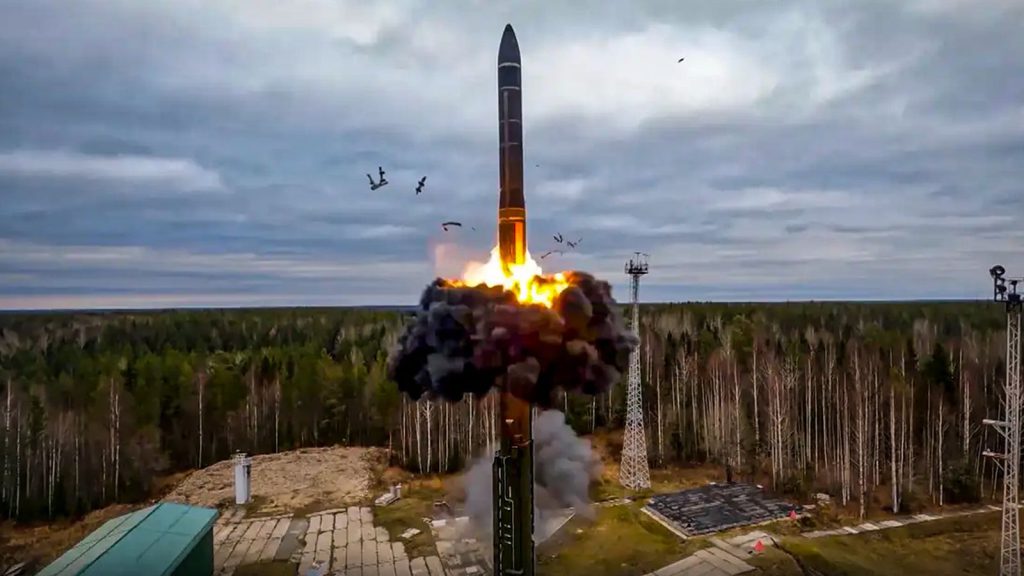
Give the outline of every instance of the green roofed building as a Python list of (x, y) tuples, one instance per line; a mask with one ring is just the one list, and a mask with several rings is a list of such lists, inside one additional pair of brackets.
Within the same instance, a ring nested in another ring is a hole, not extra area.
[(218, 512), (214, 509), (194, 507), (173, 503), (161, 503), (108, 521), (40, 572), (38, 576), (208, 576), (213, 574), (213, 549), (212, 528)]

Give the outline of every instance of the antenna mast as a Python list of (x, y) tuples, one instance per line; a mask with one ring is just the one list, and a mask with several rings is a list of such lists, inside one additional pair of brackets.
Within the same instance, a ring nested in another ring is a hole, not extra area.
[[(650, 481), (642, 406), (640, 363), (640, 343), (631, 353), (628, 377), (627, 410), (625, 435), (620, 470), (620, 483), (628, 489), (637, 490), (650, 487)], [(638, 295), (640, 278), (648, 273), (647, 255), (636, 251), (635, 257), (626, 264), (625, 271), (631, 278), (632, 329), (639, 339), (641, 334), (639, 320), (639, 306)]]
[(996, 460), (1003, 470), (1004, 495), (1002, 509), (1002, 523), (1000, 565), (1000, 576), (1021, 576), (1020, 551), (1018, 475), (1020, 460), (1020, 412), (1021, 408), (1020, 363), (1022, 295), (1016, 291), (1021, 278), (1006, 278), (1004, 267), (997, 265), (989, 270), (993, 281), (993, 301), (1005, 303), (1007, 318), (1007, 348), (1004, 410), (1006, 414), (1003, 421), (986, 419), (982, 422), (996, 429), (1005, 438), (1003, 454), (986, 450), (983, 454)]

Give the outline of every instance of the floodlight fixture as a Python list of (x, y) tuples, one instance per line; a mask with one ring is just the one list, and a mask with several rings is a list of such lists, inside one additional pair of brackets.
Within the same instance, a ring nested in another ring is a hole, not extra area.
[(993, 281), (993, 301), (1005, 303), (1009, 306), (1019, 306), (1022, 301), (1022, 294), (1018, 293), (1018, 286), (1023, 279), (1019, 277), (1009, 277), (1005, 276), (1007, 270), (1001, 265), (995, 265), (988, 271)]

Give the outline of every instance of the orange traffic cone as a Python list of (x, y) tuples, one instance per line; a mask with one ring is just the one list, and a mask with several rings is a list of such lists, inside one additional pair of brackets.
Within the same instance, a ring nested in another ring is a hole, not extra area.
[(760, 539), (758, 539), (753, 547), (754, 552), (759, 553), (763, 552), (764, 548), (764, 545)]

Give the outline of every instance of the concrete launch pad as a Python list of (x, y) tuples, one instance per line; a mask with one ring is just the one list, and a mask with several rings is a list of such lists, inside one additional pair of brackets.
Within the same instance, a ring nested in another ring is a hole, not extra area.
[(713, 484), (698, 488), (653, 496), (645, 507), (646, 511), (677, 533), (685, 537), (708, 534), (737, 527), (785, 518), (793, 511), (800, 512), (800, 507), (783, 501), (766, 497), (760, 488), (746, 484)]

